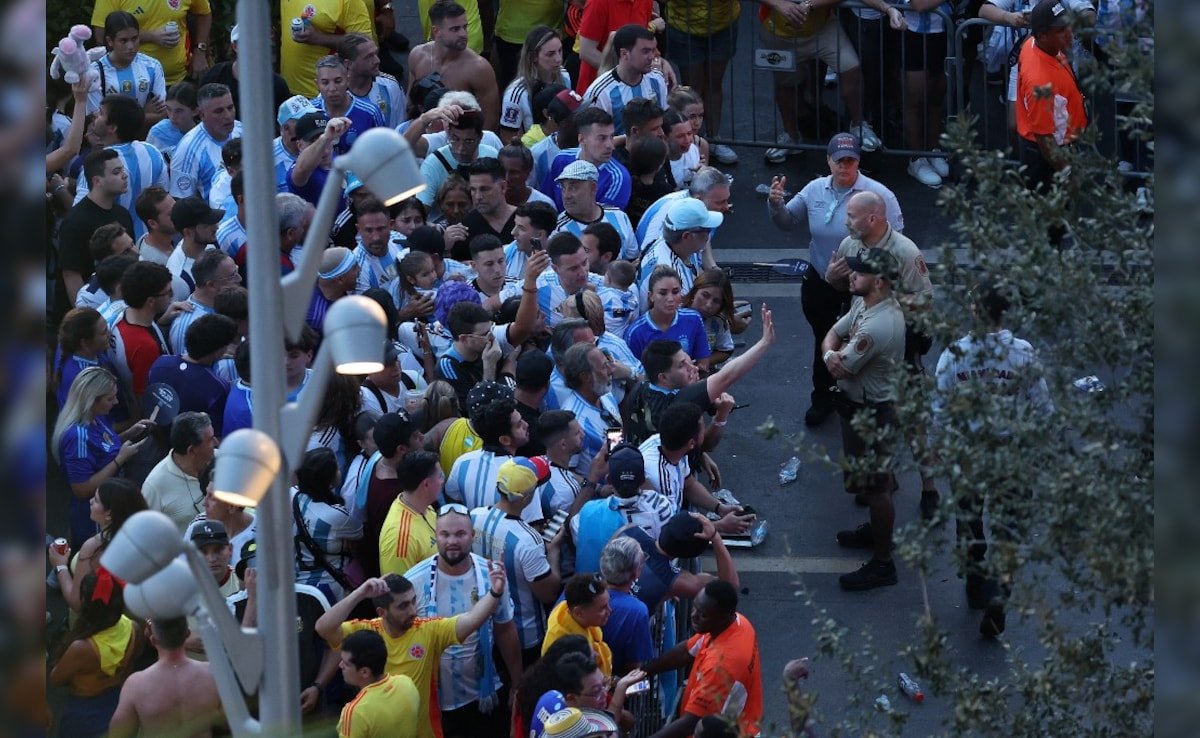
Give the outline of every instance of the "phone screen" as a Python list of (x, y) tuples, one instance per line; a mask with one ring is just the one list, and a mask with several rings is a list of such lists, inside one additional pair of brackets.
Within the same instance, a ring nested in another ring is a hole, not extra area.
[(633, 694), (643, 692), (649, 689), (649, 679), (644, 679), (633, 684), (626, 690), (626, 694)]
[(606, 433), (610, 449), (618, 445), (623, 442), (623, 434), (621, 428), (609, 428)]

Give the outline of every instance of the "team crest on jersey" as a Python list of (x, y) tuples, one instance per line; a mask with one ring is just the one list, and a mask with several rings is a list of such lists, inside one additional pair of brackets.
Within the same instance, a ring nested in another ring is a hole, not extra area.
[(311, 21), (316, 13), (316, 9), (314, 5), (308, 3), (301, 14), (302, 19)]
[(422, 645), (417, 644), (412, 646), (409, 650), (409, 654), (411, 658), (418, 659), (422, 659), (425, 654), (425, 650)]
[(105, 431), (102, 436), (102, 444), (106, 450), (113, 446), (113, 439), (111, 435), (108, 431)]
[(502, 123), (506, 124), (516, 124), (518, 120), (519, 110), (514, 107), (510, 107), (505, 110)]
[(181, 0), (167, 0), (168, 7), (172, 10), (179, 10), (181, 4)]
[(179, 189), (186, 192), (192, 188), (193, 183), (191, 177), (184, 175), (180, 175), (177, 180)]
[(133, 91), (132, 81), (126, 80), (121, 82), (121, 90), (122, 94), (129, 94)]
[(140, 79), (138, 85), (138, 91), (142, 93), (147, 92), (149, 84), (147, 79)]

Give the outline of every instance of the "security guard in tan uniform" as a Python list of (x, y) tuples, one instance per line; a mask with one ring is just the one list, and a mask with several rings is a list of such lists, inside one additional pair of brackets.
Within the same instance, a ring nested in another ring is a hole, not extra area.
[(893, 283), (898, 280), (899, 263), (891, 253), (881, 248), (866, 248), (847, 258), (850, 293), (855, 296), (849, 312), (837, 321), (822, 341), (823, 358), (832, 376), (837, 379), (844, 454), (852, 465), (868, 464), (871, 470), (850, 469), (843, 473), (846, 491), (866, 498), (870, 520), (856, 529), (838, 532), (837, 539), (842, 546), (873, 549), (874, 557), (854, 572), (839, 577), (843, 589), (854, 591), (896, 584), (897, 576), (891, 553), (895, 513), (891, 495), (896, 486), (893, 474), (884, 466), (891, 447), (888, 431), (869, 444), (852, 426), (853, 417), (866, 412), (873, 416), (875, 427), (881, 431), (896, 428), (894, 375), (904, 360), (905, 332), (904, 314), (893, 292)]
[[(849, 272), (846, 259), (872, 247), (887, 251), (897, 259), (899, 277), (896, 286), (896, 296), (907, 318), (904, 353), (905, 366), (914, 374), (924, 374), (921, 357), (931, 349), (932, 341), (928, 336), (914, 328), (912, 318), (914, 314), (931, 308), (934, 296), (927, 265), (920, 250), (913, 241), (892, 229), (887, 220), (885, 201), (874, 193), (862, 192), (854, 194), (847, 203), (846, 214), (849, 236), (842, 241), (827, 270), (826, 279), (835, 289), (848, 290)], [(932, 519), (940, 501), (933, 474), (924, 457), (921, 442), (925, 434), (921, 431), (911, 440), (918, 455), (922, 488), (920, 508), (924, 519)], [(865, 501), (860, 497), (855, 500), (862, 505)]]

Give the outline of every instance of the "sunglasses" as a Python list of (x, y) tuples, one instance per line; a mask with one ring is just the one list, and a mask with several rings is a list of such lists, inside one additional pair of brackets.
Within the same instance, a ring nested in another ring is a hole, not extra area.
[(602, 575), (598, 574), (594, 574), (588, 582), (588, 591), (593, 595), (598, 595), (606, 590), (606, 587)]
[(469, 516), (469, 510), (465, 505), (458, 503), (449, 503), (440, 507), (437, 512), (437, 517), (441, 517), (453, 513)]

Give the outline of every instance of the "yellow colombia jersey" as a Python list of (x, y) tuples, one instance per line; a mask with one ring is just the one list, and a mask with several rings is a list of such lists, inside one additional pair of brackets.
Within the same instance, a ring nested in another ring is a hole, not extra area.
[(413, 625), (400, 636), (392, 639), (380, 618), (368, 620), (352, 620), (342, 624), (341, 633), (343, 638), (359, 630), (373, 630), (383, 638), (388, 651), (387, 670), (388, 675), (401, 675), (409, 677), (413, 682), (419, 694), (415, 736), (419, 738), (433, 738), (440, 734), (440, 710), (435, 699), (431, 703), (430, 696), (436, 693), (437, 679), (440, 668), (440, 656), (448, 647), (459, 644), (456, 634), (456, 618), (416, 618)]
[[(96, 0), (91, 20), (92, 26), (103, 28), (108, 14), (114, 11), (127, 11), (137, 19), (141, 31), (156, 31), (172, 20), (178, 24), (180, 40), (173, 48), (167, 48), (154, 43), (142, 42), (139, 50), (159, 61), (163, 68), (167, 84), (172, 85), (182, 80), (187, 74), (188, 51), (193, 43), (188, 37), (186, 20), (189, 13), (196, 15), (211, 15), (209, 0)], [(98, 45), (103, 45), (104, 39), (97, 39)]]
[(329, 34), (361, 33), (369, 37), (374, 37), (374, 24), (362, 0), (280, 0), (281, 18), (280, 72), (293, 94), (300, 94), (313, 99), (317, 94), (315, 79), (316, 64), (322, 57), (335, 52), (324, 47), (298, 43), (291, 37), (291, 21), (295, 18), (309, 21), (315, 30)]
[(414, 736), (420, 704), (420, 696), (412, 678), (402, 675), (391, 675), (361, 689), (356, 697), (343, 708), (337, 728), (339, 738), (370, 738), (386, 736), (400, 738)]
[(380, 532), (379, 543), (379, 560), (381, 576), (391, 573), (402, 575), (417, 563), (437, 553), (436, 540), (436, 513), (431, 507), (422, 512), (413, 510), (397, 497), (390, 506)]
[[(478, 0), (463, 0), (460, 4), (465, 8), (468, 28), (468, 48), (477, 53), (483, 53), (483, 38), (482, 25), (478, 8)], [(418, 10), (425, 41), (432, 40), (431, 25), (428, 14), (429, 9), (434, 5), (436, 0), (418, 0)]]
[(726, 29), (737, 19), (740, 13), (740, 3), (736, 0), (673, 0), (670, 4), (670, 12), (666, 19), (668, 25), (675, 30), (694, 36), (707, 37)]

